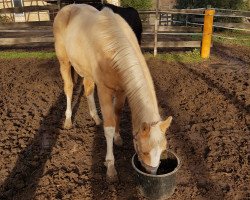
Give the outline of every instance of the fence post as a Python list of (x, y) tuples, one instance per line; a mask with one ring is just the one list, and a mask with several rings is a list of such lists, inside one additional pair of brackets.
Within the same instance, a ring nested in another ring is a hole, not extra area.
[(155, 19), (154, 34), (154, 56), (158, 55), (157, 54), (157, 49), (158, 35), (158, 16), (159, 4), (159, 0), (157, 0), (156, 3), (156, 10)]
[(57, 0), (58, 9), (60, 10), (62, 8), (61, 1), (62, 0)]
[(211, 43), (212, 39), (213, 25), (213, 18), (216, 10), (208, 8), (209, 9), (205, 10), (204, 22), (203, 31), (202, 42), (201, 53), (201, 57), (207, 59), (205, 58), (209, 58), (210, 54)]

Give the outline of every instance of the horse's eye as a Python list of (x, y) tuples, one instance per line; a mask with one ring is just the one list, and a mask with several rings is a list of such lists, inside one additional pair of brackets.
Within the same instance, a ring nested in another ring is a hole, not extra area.
[(144, 157), (145, 156), (148, 156), (150, 154), (147, 152), (143, 152)]

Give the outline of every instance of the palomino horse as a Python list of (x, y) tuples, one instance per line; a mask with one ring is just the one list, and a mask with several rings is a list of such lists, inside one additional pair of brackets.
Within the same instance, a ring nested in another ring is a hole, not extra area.
[(153, 82), (145, 60), (141, 52), (139, 45), (133, 32), (124, 19), (107, 8), (100, 11), (91, 6), (82, 4), (81, 5), (73, 4), (65, 7), (59, 11), (54, 21), (53, 29), (55, 40), (55, 44), (56, 54), (60, 63), (60, 70), (64, 83), (64, 90), (67, 98), (66, 119), (64, 124), (64, 128), (68, 129), (72, 127), (71, 115), (72, 113), (71, 105), (73, 85), (71, 75), (71, 63), (77, 73), (84, 78), (84, 88), (91, 115), (96, 124), (100, 124), (102, 122), (98, 116), (94, 99), (94, 87), (96, 83), (102, 113), (104, 122), (104, 131), (107, 145), (106, 162), (108, 180), (112, 181), (117, 178), (117, 173), (114, 165), (113, 142), (118, 145), (123, 144), (119, 132), (120, 114), (126, 98), (127, 98), (131, 109), (133, 132), (133, 138), (134, 146), (143, 167), (150, 173), (155, 173), (160, 163), (160, 156), (167, 144), (165, 133), (173, 118), (169, 117), (164, 121), (162, 121), (159, 113)]

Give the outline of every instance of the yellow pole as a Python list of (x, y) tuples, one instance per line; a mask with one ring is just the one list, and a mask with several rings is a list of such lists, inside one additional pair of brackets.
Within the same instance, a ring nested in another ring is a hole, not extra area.
[(201, 53), (201, 57), (207, 59), (205, 58), (209, 58), (210, 54), (210, 50), (212, 38), (213, 24), (213, 19), (215, 12), (215, 10), (211, 9), (207, 9), (206, 11), (205, 9), (204, 24), (203, 31), (202, 42)]

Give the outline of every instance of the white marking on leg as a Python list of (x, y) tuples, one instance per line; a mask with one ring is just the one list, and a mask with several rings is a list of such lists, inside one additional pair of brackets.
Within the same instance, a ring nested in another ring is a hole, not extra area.
[(115, 127), (104, 127), (105, 136), (107, 145), (107, 151), (105, 161), (106, 159), (105, 163), (104, 163), (107, 168), (107, 180), (111, 182), (113, 182), (117, 180), (117, 172), (114, 165), (114, 161), (113, 146), (113, 141), (115, 133)]
[(97, 113), (96, 105), (95, 103), (94, 96), (94, 92), (92, 93), (91, 94), (87, 96), (87, 100), (88, 104), (91, 117), (92, 117), (97, 125), (98, 125), (102, 122), (101, 121)]
[(71, 119), (72, 114), (71, 103), (71, 99), (67, 94), (67, 106), (65, 114), (66, 118), (67, 119)]
[(71, 103), (71, 96), (70, 98), (67, 94), (67, 106), (65, 114), (66, 118), (64, 124), (64, 129), (68, 129), (72, 128), (72, 123), (71, 118), (72, 114)]
[(117, 100), (117, 97), (114, 97), (113, 100), (113, 109), (115, 109), (115, 105)]
[(107, 149), (106, 158), (105, 160), (108, 161), (114, 161), (113, 146), (113, 141), (115, 133), (115, 127), (104, 127), (105, 136), (107, 145)]

